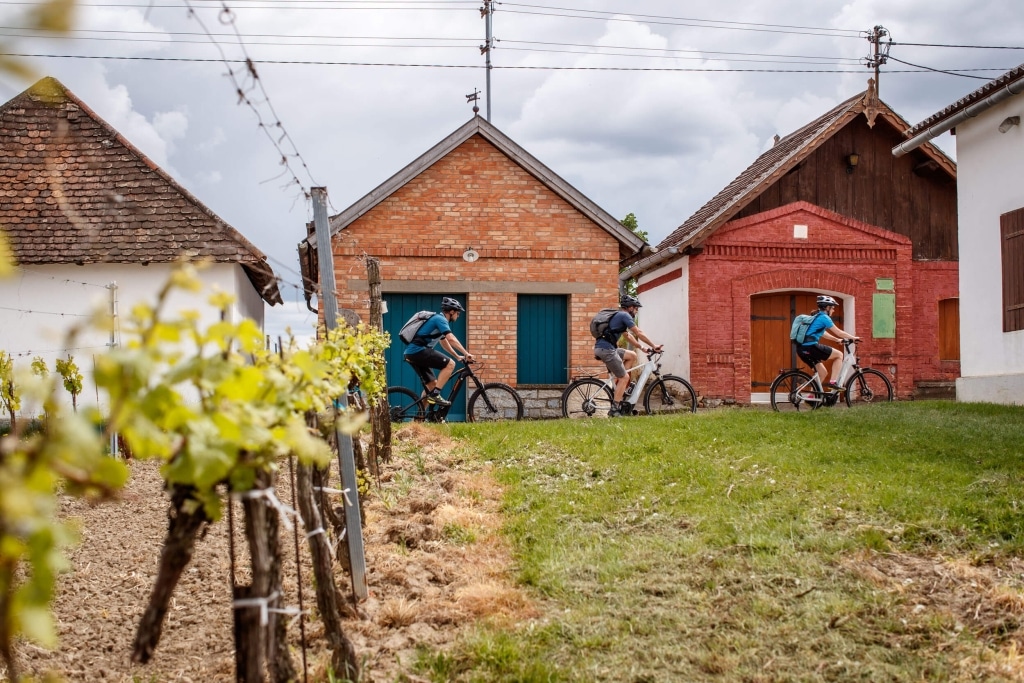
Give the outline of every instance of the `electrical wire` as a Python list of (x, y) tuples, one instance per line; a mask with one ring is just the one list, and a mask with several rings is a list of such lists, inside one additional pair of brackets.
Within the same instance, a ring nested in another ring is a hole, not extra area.
[[(604, 13), (611, 16), (592, 16), (584, 14), (567, 14), (563, 12), (583, 12), (587, 10), (571, 10), (563, 8), (551, 8), (536, 6), (543, 9), (564, 10), (547, 12), (507, 9), (502, 11), (512, 14), (606, 21), (636, 23), (636, 17), (644, 19), (644, 23), (658, 25), (680, 26), (709, 29), (732, 30), (826, 37), (864, 38), (864, 32), (839, 29), (816, 29), (796, 30), (784, 28), (771, 28), (766, 24), (753, 24), (745, 25), (739, 22), (728, 22), (667, 17), (663, 18), (645, 18), (649, 15), (640, 15), (622, 16), (625, 12), (611, 13)], [(504, 5), (509, 3), (498, 3)]]
[[(991, 80), (989, 77), (972, 75), (960, 72), (956, 72), (947, 70), (943, 70), (921, 65), (911, 63), (889, 55), (887, 59), (909, 66), (931, 72), (982, 80)], [(1002, 69), (1002, 71), (1007, 71), (1010, 69)]]
[[(462, 69), (484, 70), (486, 66), (478, 64), (469, 65), (430, 63), (366, 62), (352, 62), (317, 60), (261, 60), (215, 59), (172, 57), (51, 54), (0, 52), (0, 56), (70, 59), (174, 62), (197, 63), (240, 63), (286, 65), (308, 65), (417, 68)], [(750, 69), (682, 67), (605, 67), (510, 65), (492, 65), (493, 70), (564, 71), (663, 72), (751, 73), (864, 73), (866, 69)], [(922, 67), (908, 70), (886, 70), (886, 74), (917, 73), (934, 70)], [(960, 72), (971, 71), (995, 71), (1004, 72), (1013, 67), (987, 67), (960, 70)]]
[(999, 46), (991, 45), (987, 46), (979, 45), (938, 44), (932, 43), (922, 43), (900, 42), (890, 41), (889, 45), (927, 47), (954, 48), (965, 49), (981, 49), (1004, 50), (1024, 50), (1024, 46)]

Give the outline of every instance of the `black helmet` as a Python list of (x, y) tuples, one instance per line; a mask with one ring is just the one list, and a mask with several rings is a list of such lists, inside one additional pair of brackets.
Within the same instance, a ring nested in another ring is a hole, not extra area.
[(817, 304), (819, 308), (822, 308), (830, 306), (838, 306), (838, 302), (833, 297), (826, 295), (821, 295), (817, 297)]
[(635, 297), (630, 295), (623, 295), (620, 299), (620, 308), (639, 307), (643, 307), (639, 300)]
[(455, 310), (463, 313), (465, 310), (461, 303), (457, 299), (449, 297), (443, 297), (441, 301), (441, 311)]

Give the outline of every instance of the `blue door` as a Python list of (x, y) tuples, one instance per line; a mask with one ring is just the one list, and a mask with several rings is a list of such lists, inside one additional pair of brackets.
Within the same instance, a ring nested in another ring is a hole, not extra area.
[[(385, 293), (383, 297), (389, 312), (383, 317), (385, 331), (390, 334), (392, 341), (391, 345), (385, 352), (388, 386), (405, 386), (419, 394), (423, 389), (422, 384), (410, 365), (404, 362), (403, 358), (405, 346), (398, 335), (404, 323), (416, 313), (422, 310), (439, 311), (441, 296), (455, 296), (467, 309), (452, 326), (452, 331), (463, 345), (467, 346), (466, 340), (467, 318), (470, 312), (466, 295), (445, 293), (429, 294)], [(454, 422), (466, 421), (466, 388), (465, 384), (453, 400), (453, 404), (448, 414), (448, 420)], [(441, 390), (446, 397), (454, 379)], [(436, 348), (440, 352), (445, 353), (439, 343)]]
[(517, 385), (567, 384), (568, 379), (568, 301), (565, 295), (533, 295), (519, 294), (518, 299), (517, 332)]

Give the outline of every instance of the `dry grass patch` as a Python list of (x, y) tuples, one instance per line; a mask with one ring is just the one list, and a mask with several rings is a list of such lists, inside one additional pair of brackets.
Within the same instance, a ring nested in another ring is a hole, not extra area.
[(946, 626), (947, 641), (938, 645), (941, 650), (961, 649), (959, 638), (962, 631), (970, 632), (982, 647), (980, 652), (966, 652), (959, 665), (965, 670), (981, 669), (995, 676), (1024, 681), (1024, 560), (1012, 556), (981, 563), (962, 557), (920, 556), (903, 553), (882, 553), (865, 551), (844, 562), (849, 570), (883, 590), (903, 597), (903, 622), (909, 624), (936, 621)]

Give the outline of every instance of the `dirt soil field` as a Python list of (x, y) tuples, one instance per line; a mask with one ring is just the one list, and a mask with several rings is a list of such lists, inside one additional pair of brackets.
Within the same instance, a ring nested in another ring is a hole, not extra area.
[[(346, 620), (345, 629), (363, 662), (363, 681), (418, 680), (409, 669), (417, 647), (445, 648), (481, 619), (519, 621), (535, 613), (526, 595), (515, 588), (509, 573), (510, 556), (497, 531), (500, 522), (497, 512), (501, 493), (486, 470), (460, 458), (457, 447), (437, 432), (413, 425), (396, 432), (396, 458), (382, 468), (381, 481), (366, 498), (364, 537), (370, 598), (357, 606), (363, 618)], [(228, 518), (212, 524), (180, 582), (153, 660), (145, 666), (130, 663), (130, 649), (140, 617), (148, 601), (167, 524), (167, 500), (155, 463), (133, 462), (131, 477), (120, 501), (93, 506), (71, 498), (61, 501), (61, 513), (80, 524), (81, 542), (68, 553), (72, 569), (61, 578), (54, 606), (61, 644), (54, 652), (23, 642), (17, 647), (22, 674), (45, 676), (49, 671), (69, 681), (232, 681), (234, 677)], [(309, 681), (326, 681), (329, 656), (316, 615), (306, 621), (306, 667)], [(287, 606), (299, 605), (292, 535), (286, 532), (285, 587)], [(301, 543), (304, 608), (316, 612), (308, 549)], [(299, 622), (293, 619), (288, 632), (297, 671), (302, 672), (303, 658)], [(283, 503), (292, 504), (287, 468), (283, 466), (276, 489)], [(347, 575), (339, 570), (335, 576), (343, 595), (352, 591)], [(240, 507), (236, 507), (236, 548), (242, 548)], [(238, 583), (248, 582), (239, 568)]]

